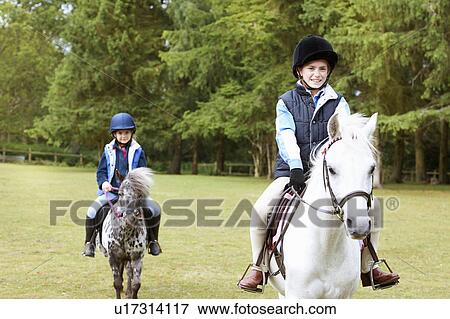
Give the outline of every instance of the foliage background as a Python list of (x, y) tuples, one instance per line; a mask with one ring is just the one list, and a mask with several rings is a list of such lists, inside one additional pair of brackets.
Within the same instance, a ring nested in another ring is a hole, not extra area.
[(138, 125), (137, 137), (146, 150), (150, 162), (163, 172), (180, 173), (183, 162), (191, 162), (192, 173), (197, 173), (200, 162), (216, 162), (215, 174), (224, 173), (224, 162), (253, 163), (255, 176), (271, 175), (277, 149), (273, 139), (276, 98), (293, 87), (295, 80), (291, 74), (291, 54), (297, 42), (306, 35), (313, 33), (326, 36), (341, 58), (330, 83), (346, 97), (353, 112), (380, 113), (379, 147), (383, 152), (383, 166), (392, 180), (402, 182), (402, 170), (414, 170), (417, 182), (427, 181), (426, 171), (439, 170), (441, 184), (447, 182), (448, 158), (448, 122), (450, 118), (450, 49), (449, 2), (444, 0), (331, 0), (289, 1), (273, 0), (165, 0), (98, 0), (1, 0), (0, 7), (0, 140), (3, 144), (51, 145), (65, 152), (90, 154), (89, 159), (95, 165), (104, 145), (110, 138), (107, 128), (110, 117), (116, 112), (128, 111), (136, 118)]

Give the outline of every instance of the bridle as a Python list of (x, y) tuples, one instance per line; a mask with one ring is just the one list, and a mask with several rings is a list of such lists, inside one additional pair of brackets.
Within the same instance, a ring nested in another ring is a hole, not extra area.
[[(329, 172), (326, 159), (327, 150), (336, 142), (342, 140), (340, 136), (330, 141), (330, 143), (322, 150), (323, 156), (323, 174), (324, 188), (329, 191), (330, 196), (334, 211), (333, 210), (333, 215), (337, 215), (337, 217), (343, 222), (343, 207), (346, 203), (348, 201), (353, 198), (358, 197), (362, 197), (366, 200), (367, 204), (367, 211), (369, 211), (371, 207), (371, 203), (373, 198), (373, 188), (371, 188), (371, 192), (369, 193), (360, 190), (352, 192), (343, 197), (339, 203), (332, 189), (330, 182)], [(373, 180), (373, 174), (372, 177)]]
[[(120, 212), (119, 212), (108, 197), (108, 193), (110, 192), (105, 192), (105, 196), (107, 200), (109, 207), (110, 205), (111, 212), (113, 212), (116, 217), (116, 218), (120, 219), (127, 215)], [(136, 208), (133, 210), (133, 214), (136, 216), (138, 216), (140, 212), (140, 208)], [(112, 190), (114, 191), (118, 191), (119, 189), (115, 187), (113, 187)]]
[[(328, 190), (333, 208), (333, 210), (327, 210), (315, 207), (303, 200), (299, 194), (294, 190), (296, 197), (300, 199), (300, 201), (304, 203), (317, 211), (328, 214), (337, 216), (342, 223), (344, 213), (343, 208), (346, 203), (351, 199), (357, 197), (362, 197), (366, 200), (367, 204), (367, 211), (369, 211), (371, 207), (371, 203), (373, 199), (373, 187), (370, 193), (360, 190), (352, 192), (343, 197), (340, 202), (338, 201), (331, 187), (329, 173), (327, 164), (326, 157), (327, 152), (332, 145), (342, 139), (341, 136), (330, 141), (328, 145), (324, 148), (322, 152), (323, 156), (323, 178), (324, 186), (325, 190), (329, 189)], [(373, 183), (373, 174), (372, 176), (372, 185)]]

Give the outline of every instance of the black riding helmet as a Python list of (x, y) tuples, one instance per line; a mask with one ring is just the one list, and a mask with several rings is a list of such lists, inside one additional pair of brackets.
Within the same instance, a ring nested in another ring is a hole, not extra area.
[(333, 50), (332, 46), (328, 41), (321, 37), (316, 35), (308, 35), (299, 42), (296, 47), (293, 54), (293, 60), (292, 69), (294, 77), (298, 79), (298, 75), (296, 69), (301, 66), (302, 66), (308, 62), (315, 60), (322, 59), (326, 60), (330, 66), (330, 75), (338, 61), (338, 57), (337, 53)]

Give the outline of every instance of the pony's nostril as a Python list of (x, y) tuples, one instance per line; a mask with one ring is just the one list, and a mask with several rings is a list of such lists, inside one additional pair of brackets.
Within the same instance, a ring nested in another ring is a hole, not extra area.
[(349, 230), (352, 226), (352, 220), (349, 218), (347, 218), (346, 223), (348, 229), (349, 227)]

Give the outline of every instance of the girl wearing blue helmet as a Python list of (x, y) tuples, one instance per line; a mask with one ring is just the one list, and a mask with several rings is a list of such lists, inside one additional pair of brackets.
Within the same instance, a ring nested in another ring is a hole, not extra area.
[[(86, 228), (85, 247), (83, 253), (84, 256), (91, 257), (95, 257), (95, 245), (94, 240), (95, 229), (102, 225), (103, 216), (97, 216), (97, 213), (108, 204), (108, 200), (116, 201), (118, 197), (117, 190), (120, 186), (122, 180), (118, 177), (125, 177), (129, 171), (141, 167), (147, 167), (147, 163), (144, 151), (142, 148), (133, 138), (136, 127), (133, 117), (127, 113), (118, 113), (113, 116), (110, 123), (110, 132), (114, 139), (109, 143), (105, 145), (103, 154), (99, 162), (97, 172), (98, 196), (88, 209), (86, 220)], [(160, 206), (153, 200), (149, 197), (146, 202), (147, 207), (144, 209), (144, 213), (147, 227), (147, 233), (148, 253), (157, 256), (161, 251), (158, 241), (160, 214)], [(106, 197), (106, 193), (108, 193), (108, 199)]]

